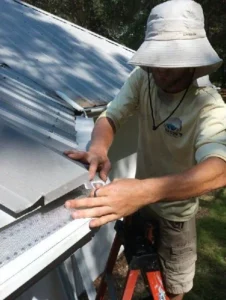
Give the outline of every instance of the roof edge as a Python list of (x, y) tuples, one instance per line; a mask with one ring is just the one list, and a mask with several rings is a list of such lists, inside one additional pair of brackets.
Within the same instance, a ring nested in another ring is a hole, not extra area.
[(67, 20), (57, 16), (39, 8), (32, 5), (24, 2), (20, 0), (12, 0), (12, 1), (17, 3), (26, 7), (28, 7), (39, 12), (51, 17), (62, 22), (72, 26), (82, 31), (84, 31), (96, 37), (106, 41), (112, 44), (132, 53), (135, 53), (136, 51), (121, 44), (109, 39), (83, 27), (71, 22)]

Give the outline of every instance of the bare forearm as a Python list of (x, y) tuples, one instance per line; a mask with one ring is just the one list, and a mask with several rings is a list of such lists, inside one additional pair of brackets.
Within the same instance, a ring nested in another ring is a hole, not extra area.
[(201, 195), (215, 189), (222, 187), (226, 185), (226, 163), (219, 158), (212, 157), (197, 165), (187, 171), (174, 175), (144, 180), (141, 183), (145, 193), (152, 193), (150, 202), (147, 195), (147, 204), (151, 202), (166, 201), (171, 201), (182, 200), (190, 198)]
[(92, 133), (92, 136), (90, 148), (89, 150), (96, 150), (107, 153), (111, 145), (114, 138), (115, 130), (114, 124), (113, 123), (111, 119), (103, 117), (96, 122), (94, 129)]

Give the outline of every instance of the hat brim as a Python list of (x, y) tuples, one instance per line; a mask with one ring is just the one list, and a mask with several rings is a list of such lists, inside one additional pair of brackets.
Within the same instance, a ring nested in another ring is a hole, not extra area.
[(197, 68), (196, 74), (196, 78), (198, 78), (209, 74), (217, 70), (221, 65), (222, 61), (217, 54), (209, 42), (207, 38), (199, 38), (201, 39), (179, 40), (171, 40), (167, 41), (157, 40), (152, 40), (144, 41), (143, 43), (128, 63), (138, 66), (148, 67), (169, 68), (176, 68), (193, 67)]

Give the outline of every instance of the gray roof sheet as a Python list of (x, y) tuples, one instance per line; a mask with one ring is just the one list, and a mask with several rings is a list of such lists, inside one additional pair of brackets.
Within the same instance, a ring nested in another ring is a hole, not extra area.
[(74, 112), (63, 102), (47, 95), (46, 91), (42, 87), (16, 72), (6, 65), (2, 65), (0, 68), (0, 116), (6, 120), (11, 124), (19, 128), (24, 132), (43, 143), (45, 145), (57, 149), (61, 151), (66, 148), (77, 148), (75, 133), (75, 119)]
[(5, 122), (0, 122), (0, 162), (1, 166), (0, 179), (0, 206), (1, 206), (17, 216), (36, 206), (47, 204), (57, 199), (85, 183), (88, 183), (88, 171), (83, 167), (59, 154), (52, 151), (39, 143), (11, 128)]
[(0, 0), (0, 16), (1, 20), (0, 33), (0, 110), (1, 128), (0, 137), (1, 141), (0, 158), (1, 165), (0, 184), (0, 206), (15, 216), (25, 213), (38, 205), (47, 203), (63, 195), (88, 180), (87, 170), (62, 155), (62, 151), (69, 148), (86, 148), (93, 126), (93, 120), (88, 118), (76, 117), (73, 109), (62, 99), (57, 96), (56, 91), (61, 92), (84, 107), (94, 107), (108, 102), (116, 95), (132, 68), (127, 63), (128, 59), (133, 55), (132, 51), (82, 28), (19, 1), (7, 0)]
[(8, 0), (0, 0), (0, 16), (1, 20), (0, 37), (0, 63), (4, 63), (8, 65), (19, 73), (23, 75), (44, 87), (50, 91), (62, 91), (72, 99), (86, 106), (90, 106), (110, 101), (119, 90), (132, 68), (127, 62), (133, 54), (132, 50), (121, 46), (78, 26), (18, 1)]

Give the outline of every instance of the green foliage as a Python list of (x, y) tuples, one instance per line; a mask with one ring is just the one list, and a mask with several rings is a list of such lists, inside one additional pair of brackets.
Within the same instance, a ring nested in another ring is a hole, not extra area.
[(88, 1), (82, 0), (63, 0), (65, 1), (57, 0), (27, 0), (27, 2), (66, 19), (88, 29), (115, 41), (123, 44), (133, 49), (138, 48), (144, 37), (147, 18), (152, 8), (156, 5), (165, 1), (159, 0), (92, 0)]
[[(216, 51), (222, 59), (226, 62), (226, 29), (225, 25), (226, 17), (226, 0), (219, 0), (214, 2), (209, 0), (195, 0), (202, 5), (204, 11), (205, 19), (205, 24), (207, 35), (211, 43)], [(225, 63), (220, 70), (212, 76), (212, 80), (217, 82), (221, 82), (222, 86), (226, 84), (226, 80), (225, 76), (226, 68)]]
[(226, 291), (225, 281), (226, 263), (226, 189), (221, 189), (215, 193), (215, 198), (211, 201), (202, 200), (197, 222), (198, 246), (198, 257), (196, 274), (195, 278), (194, 287), (191, 292), (186, 295), (185, 300), (221, 300), (225, 299)]

